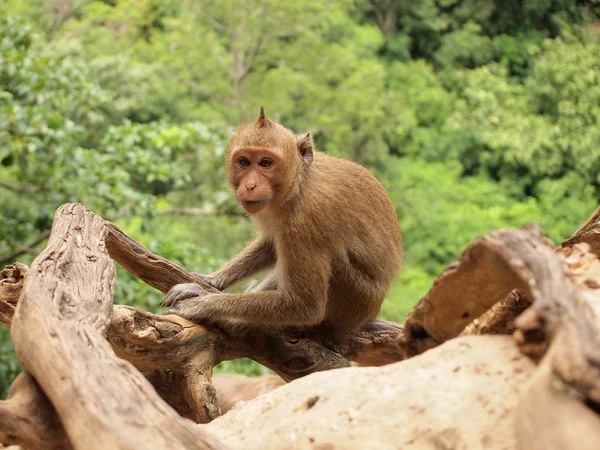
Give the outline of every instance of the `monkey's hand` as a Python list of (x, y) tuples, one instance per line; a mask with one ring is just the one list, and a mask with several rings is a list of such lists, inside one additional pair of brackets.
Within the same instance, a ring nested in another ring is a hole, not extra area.
[(247, 328), (247, 324), (243, 321), (228, 317), (224, 317), (215, 306), (214, 299), (193, 297), (195, 298), (186, 298), (178, 301), (166, 311), (166, 314), (174, 314), (196, 323), (206, 325), (214, 325), (230, 333), (235, 333)]
[(209, 293), (204, 290), (201, 286), (195, 283), (184, 283), (175, 285), (171, 288), (161, 303), (161, 306), (168, 307), (173, 307), (183, 300), (188, 299), (195, 297), (202, 297)]

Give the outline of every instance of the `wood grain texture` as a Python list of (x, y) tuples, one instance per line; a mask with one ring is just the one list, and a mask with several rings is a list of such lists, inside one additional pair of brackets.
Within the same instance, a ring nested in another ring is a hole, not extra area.
[(29, 373), (35, 377), (58, 413), (74, 449), (132, 449), (136, 448), (201, 449), (221, 448), (218, 443), (197, 429), (192, 422), (182, 418), (170, 407), (158, 397), (150, 384), (134, 366), (116, 356), (105, 338), (111, 310), (115, 270), (104, 243), (107, 230), (104, 221), (81, 205), (67, 204), (57, 210), (48, 246), (34, 261), (27, 275), (23, 291), (14, 316), (11, 331), (17, 355)]

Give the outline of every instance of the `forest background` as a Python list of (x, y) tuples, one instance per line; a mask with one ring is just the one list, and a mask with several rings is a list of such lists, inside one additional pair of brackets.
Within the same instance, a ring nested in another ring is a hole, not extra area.
[[(252, 239), (252, 225), (237, 209), (225, 180), (223, 161), (228, 133), (242, 120), (254, 119), (262, 105), (269, 116), (298, 132), (312, 131), (319, 149), (363, 164), (384, 183), (397, 210), (405, 242), (406, 265), (384, 303), (381, 317), (398, 322), (429, 288), (436, 275), (476, 237), (495, 229), (537, 223), (555, 243), (565, 239), (594, 211), (600, 198), (600, 0), (276, 0), (0, 0), (0, 268), (16, 260), (29, 264), (44, 245), (56, 207), (66, 202), (80, 202), (118, 225), (152, 251), (192, 271), (210, 273)], [(119, 268), (114, 300), (157, 312), (162, 295)], [(14, 356), (8, 330), (0, 329), (0, 390), (4, 394), (20, 367)], [(267, 370), (255, 363), (242, 360), (222, 364), (218, 369), (257, 375)]]

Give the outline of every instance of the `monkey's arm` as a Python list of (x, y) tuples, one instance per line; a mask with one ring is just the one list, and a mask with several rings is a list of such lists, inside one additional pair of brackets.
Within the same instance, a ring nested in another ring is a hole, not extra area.
[(323, 320), (326, 308), (328, 285), (331, 269), (326, 258), (311, 254), (311, 261), (304, 264), (296, 259), (298, 269), (294, 271), (285, 270), (279, 283), (278, 290), (235, 294), (229, 293), (205, 294), (201, 297), (188, 298), (181, 296), (174, 301), (169, 313), (177, 314), (192, 321), (205, 321), (214, 323), (281, 326), (292, 325), (310, 325), (319, 323)]
[[(273, 266), (276, 261), (276, 253), (274, 243), (269, 240), (259, 240), (253, 242), (218, 270), (209, 276), (205, 276), (200, 274), (195, 275), (211, 284), (219, 290), (223, 290), (236, 283), (262, 270)], [(196, 295), (202, 295), (201, 293)]]

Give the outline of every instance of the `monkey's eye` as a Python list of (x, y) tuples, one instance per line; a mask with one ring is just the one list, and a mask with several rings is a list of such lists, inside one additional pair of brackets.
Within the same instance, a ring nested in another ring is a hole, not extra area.
[(239, 159), (238, 164), (242, 167), (247, 167), (251, 165), (251, 163), (247, 158), (243, 157)]
[(272, 161), (269, 159), (262, 159), (259, 163), (260, 166), (264, 168), (267, 168), (271, 166), (272, 165)]

